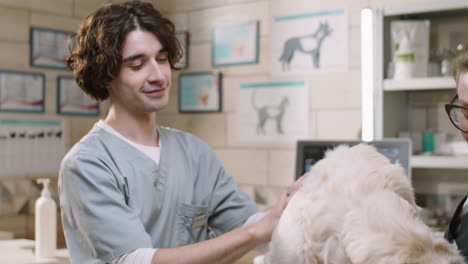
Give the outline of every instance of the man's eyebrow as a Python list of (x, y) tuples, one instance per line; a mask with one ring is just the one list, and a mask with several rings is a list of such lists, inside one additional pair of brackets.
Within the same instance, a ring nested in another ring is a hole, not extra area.
[[(137, 55), (133, 55), (125, 58), (123, 60), (122, 58), (122, 63), (123, 63), (144, 57), (144, 54), (135, 54)], [(164, 53), (168, 53), (169, 52), (165, 49), (162, 49), (158, 51), (158, 54)]]
[(134, 55), (127, 57), (123, 59), (122, 58), (122, 63), (123, 63), (137, 59), (138, 59), (144, 56), (143, 54), (137, 54), (135, 55)]

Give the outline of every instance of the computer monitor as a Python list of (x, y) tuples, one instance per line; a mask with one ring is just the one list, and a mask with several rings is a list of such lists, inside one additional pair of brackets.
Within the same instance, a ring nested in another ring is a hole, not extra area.
[[(296, 167), (296, 173), (295, 178), (297, 179), (305, 173), (309, 171), (316, 162), (323, 158), (326, 150), (334, 148), (339, 145), (345, 145), (352, 146), (364, 142), (362, 141), (298, 141), (297, 144)], [(405, 170), (406, 174), (411, 180), (410, 158), (411, 154), (411, 143), (410, 139), (400, 138), (390, 139), (386, 139), (377, 141), (365, 142), (370, 145), (375, 146), (378, 151), (390, 159), (391, 163), (400, 164)]]

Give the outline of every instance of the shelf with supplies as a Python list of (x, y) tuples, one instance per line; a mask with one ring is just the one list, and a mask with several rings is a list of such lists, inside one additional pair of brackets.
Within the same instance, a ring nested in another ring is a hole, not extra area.
[(456, 85), (454, 79), (451, 77), (429, 77), (425, 78), (416, 78), (400, 80), (390, 79), (383, 79), (383, 91), (406, 91), (429, 90), (436, 90), (455, 89)]
[[(404, 4), (373, 9), (369, 20), (372, 25), (369, 29), (372, 43), (368, 60), (364, 67), (372, 69), (372, 76), (363, 80), (363, 94), (369, 94), (368, 98), (373, 99), (367, 103), (373, 107), (372, 116), (367, 119), (372, 120), (370, 129), (365, 129), (366, 133), (371, 130), (373, 138), (377, 139), (397, 137), (401, 131), (419, 132), (428, 129), (454, 134), (453, 130), (449, 132), (451, 124), (446, 122), (446, 115), (443, 105), (451, 100), (455, 93), (456, 85), (450, 70), (450, 61), (455, 54), (460, 44), (467, 41), (468, 4), (467, 0), (455, 0), (449, 3), (436, 0), (429, 0), (423, 5), (412, 5)], [(412, 64), (408, 64), (404, 59), (409, 53)]]
[[(361, 82), (363, 98), (363, 106), (372, 106), (372, 110), (362, 113), (371, 113), (363, 121), (369, 120), (367, 124), (363, 122), (363, 135), (371, 135), (375, 140), (398, 137), (406, 137), (411, 138), (413, 154), (410, 159), (411, 175), (411, 182), (416, 194), (418, 206), (427, 209), (428, 215), (426, 224), (443, 226), (455, 209), (458, 200), (465, 196), (468, 185), (468, 155), (463, 156), (461, 152), (466, 153), (465, 149), (449, 148), (446, 144), (458, 142), (464, 143), (459, 131), (453, 126), (445, 110), (445, 105), (451, 101), (456, 93), (456, 85), (451, 73), (452, 61), (460, 45), (468, 42), (468, 0), (443, 1), (437, 0), (425, 0), (424, 4), (416, 3), (401, 3), (397, 5), (384, 6), (369, 11), (363, 10), (361, 17), (362, 36), (365, 41), (361, 41), (362, 69), (367, 69), (368, 75), (363, 74)], [(439, 155), (422, 155), (423, 152), (442, 153)], [(366, 50), (366, 43), (372, 43)]]
[(411, 157), (411, 168), (427, 168), (450, 169), (468, 169), (468, 156), (441, 156), (433, 155), (429, 156), (421, 155), (415, 155)]

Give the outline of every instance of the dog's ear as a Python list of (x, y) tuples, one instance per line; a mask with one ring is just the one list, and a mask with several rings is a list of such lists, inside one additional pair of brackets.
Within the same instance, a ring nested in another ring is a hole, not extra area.
[(331, 172), (330, 173), (330, 169), (334, 169), (334, 167), (330, 166), (331, 160), (326, 159), (322, 159), (315, 164), (309, 172), (309, 174), (302, 184), (302, 185), (301, 189), (305, 189), (309, 191), (315, 191), (316, 188), (320, 188), (321, 185), (328, 181), (329, 176)]
[[(413, 245), (410, 233), (406, 227), (414, 222), (415, 216), (409, 216), (406, 212), (412, 212), (412, 207), (407, 201), (391, 190), (380, 190), (370, 194), (363, 200), (345, 216), (343, 224), (343, 241), (346, 253), (350, 258), (352, 263), (373, 264), (378, 263), (388, 263), (403, 264), (402, 259), (408, 259), (407, 256)], [(413, 263), (424, 264), (419, 262), (406, 262)]]
[(402, 250), (400, 252), (408, 258), (408, 263), (440, 264), (461, 264), (465, 263), (464, 259), (459, 253), (454, 244), (450, 244), (447, 240), (440, 235), (432, 233), (426, 225), (413, 225), (414, 228), (412, 228), (399, 237), (399, 242)]
[(457, 248), (454, 244), (450, 244), (445, 238), (441, 237), (437, 237), (435, 241), (434, 242), (434, 248), (438, 255), (442, 255), (446, 256), (447, 262), (447, 263), (454, 264), (461, 264), (465, 263), (464, 259), (461, 255)]
[(399, 165), (393, 164), (384, 167), (379, 170), (379, 172), (384, 178), (383, 183), (384, 181), (384, 188), (390, 190), (394, 192), (409, 203), (416, 209), (418, 208), (415, 202), (414, 194), (414, 190), (409, 179), (405, 174), (404, 169)]
[(337, 146), (332, 149), (327, 149), (325, 152), (324, 159), (328, 159), (332, 158), (332, 159), (336, 156), (338, 156), (342, 154), (343, 152), (347, 152), (347, 151), (350, 147), (347, 145), (343, 144)]

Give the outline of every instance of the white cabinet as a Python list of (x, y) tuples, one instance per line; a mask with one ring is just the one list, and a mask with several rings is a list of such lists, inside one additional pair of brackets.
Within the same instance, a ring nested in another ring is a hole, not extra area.
[[(398, 80), (387, 77), (387, 68), (391, 59), (391, 21), (406, 19), (430, 19), (430, 50), (441, 51), (448, 48), (455, 49), (458, 42), (468, 43), (468, 1), (450, 0), (430, 0), (415, 7), (409, 4), (398, 7), (386, 7), (382, 9), (373, 10), (371, 19), (367, 19), (372, 26), (366, 34), (366, 24), (360, 24), (363, 29), (362, 68), (363, 137), (369, 135), (376, 139), (399, 137), (402, 131), (412, 135), (413, 146), (421, 146), (421, 138), (418, 143), (414, 138), (420, 135), (423, 130), (429, 129), (441, 132), (446, 135), (455, 135), (460, 134), (450, 122), (445, 112), (444, 104), (449, 102), (456, 93), (454, 81), (451, 76), (437, 76)], [(444, 229), (459, 200), (466, 195), (468, 188), (468, 156), (426, 156), (415, 153), (410, 160), (412, 180), (418, 204), (424, 208), (425, 221), (431, 226)], [(366, 21), (365, 16), (370, 12), (363, 12), (362, 22)], [(369, 49), (365, 48), (370, 41), (374, 45)], [(369, 42), (363, 42), (366, 36), (371, 36)]]
[[(390, 27), (391, 21), (410, 19), (425, 19), (430, 20), (430, 50), (440, 52), (447, 49), (455, 50), (457, 43), (468, 43), (468, 1), (434, 1), (423, 5), (413, 6), (405, 5), (374, 10), (373, 42), (374, 46), (373, 57), (373, 119), (372, 132), (375, 139), (398, 137), (400, 132), (418, 133), (426, 129), (444, 132), (449, 135), (457, 135), (457, 131), (450, 123), (443, 109), (443, 104), (448, 103), (456, 92), (454, 79), (450, 76), (437, 76), (398, 80), (387, 78), (387, 69), (391, 60), (391, 31)], [(420, 153), (416, 153), (411, 162), (413, 168), (423, 168), (468, 169), (468, 157), (434, 156), (416, 156)], [(413, 142), (413, 145), (418, 146), (419, 142)], [(366, 103), (363, 97), (363, 104)]]

